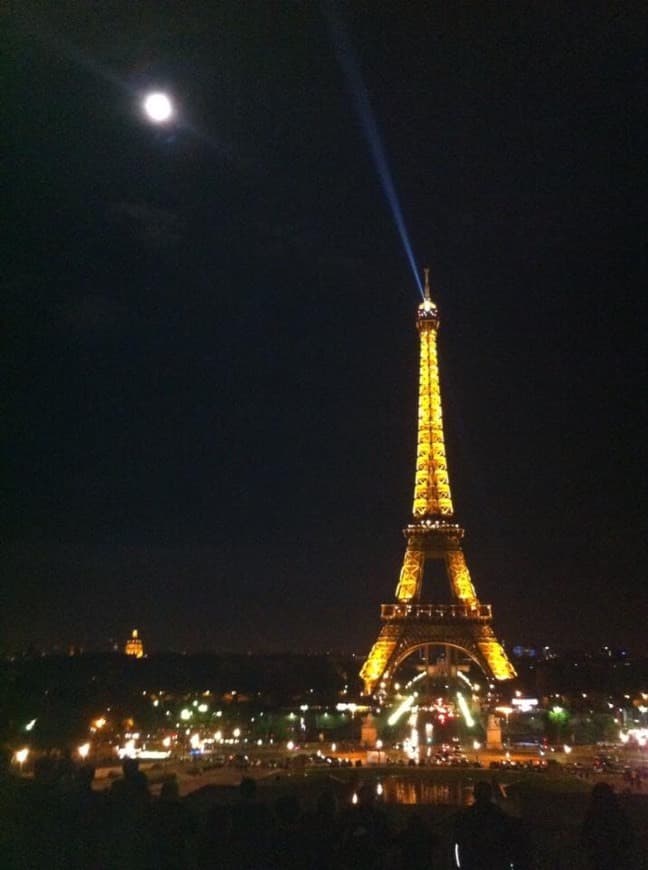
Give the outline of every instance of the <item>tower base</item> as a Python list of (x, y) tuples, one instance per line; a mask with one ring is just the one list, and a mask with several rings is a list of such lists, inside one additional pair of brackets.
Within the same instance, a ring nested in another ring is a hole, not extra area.
[(490, 606), (440, 605), (382, 605), (383, 626), (360, 672), (366, 696), (373, 694), (377, 687), (382, 691), (388, 690), (397, 668), (414, 650), (427, 645), (451, 646), (462, 651), (477, 664), (489, 679), (501, 681), (515, 677), (516, 673), (508, 658), (504, 649), (495, 636), (490, 621)]

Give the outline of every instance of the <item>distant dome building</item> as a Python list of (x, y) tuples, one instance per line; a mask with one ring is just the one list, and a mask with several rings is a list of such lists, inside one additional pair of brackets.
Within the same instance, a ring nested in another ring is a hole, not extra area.
[(139, 638), (137, 629), (133, 629), (130, 639), (126, 642), (124, 650), (125, 654), (129, 656), (133, 656), (137, 658), (142, 658), (144, 655), (144, 649), (142, 640)]

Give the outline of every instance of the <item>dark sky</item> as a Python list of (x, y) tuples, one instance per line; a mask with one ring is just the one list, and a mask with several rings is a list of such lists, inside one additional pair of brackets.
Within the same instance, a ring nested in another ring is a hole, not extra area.
[[(151, 649), (368, 649), (378, 630), (379, 603), (393, 599), (411, 505), (415, 443), (417, 370), (416, 291), (318, 2), (25, 3), (6, 20), (4, 126), (9, 136), (2, 286), (8, 341), (4, 342), (8, 471), (4, 515), (2, 634), (7, 648), (74, 642), (96, 647), (138, 625)], [(340, 4), (386, 148), (418, 262), (429, 264), (441, 318), (441, 372), (451, 479), (457, 516), (467, 529), (466, 551), (480, 597), (495, 606), (497, 633), (507, 641), (580, 646), (606, 642), (646, 651), (645, 353), (642, 160), (646, 150), (640, 4), (414, 4), (354, 2)], [(167, 87), (177, 99), (181, 118), (165, 131), (144, 122), (138, 96), (150, 87)]]

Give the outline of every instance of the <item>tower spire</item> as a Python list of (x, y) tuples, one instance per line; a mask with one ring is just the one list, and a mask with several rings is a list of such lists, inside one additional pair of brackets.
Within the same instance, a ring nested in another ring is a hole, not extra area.
[(424, 267), (424, 299), (427, 301), (431, 301), (430, 292), (429, 275), (430, 271), (429, 267)]
[(425, 268), (424, 301), (418, 306), (417, 327), (419, 334), (419, 390), (417, 452), (413, 509), (413, 518), (452, 516), (453, 509), (445, 450), (437, 350), (437, 338), (439, 326), (439, 319), (437, 307), (430, 296), (429, 268)]

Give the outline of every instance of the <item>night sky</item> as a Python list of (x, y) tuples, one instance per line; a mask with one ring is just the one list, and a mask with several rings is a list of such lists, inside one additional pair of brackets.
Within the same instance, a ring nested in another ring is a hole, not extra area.
[[(9, 137), (3, 165), (10, 216), (3, 222), (4, 408), (8, 465), (3, 499), (2, 636), (5, 649), (75, 644), (99, 648), (138, 625), (150, 650), (367, 650), (379, 629), (379, 604), (393, 599), (411, 509), (416, 429), (418, 292), (373, 164), (320, 3), (298, 1), (61, 3), (20, 3), (5, 23), (3, 125)], [(606, 642), (646, 653), (647, 583), (645, 348), (642, 161), (646, 150), (640, 4), (481, 4), (339, 3), (382, 136), (418, 263), (428, 266), (441, 317), (440, 352), (447, 448), (456, 515), (466, 529), (466, 553), (479, 596), (494, 605), (496, 632), (506, 641), (592, 647)], [(167, 87), (178, 104), (179, 118), (165, 129), (146, 123), (138, 106), (141, 93)]]

